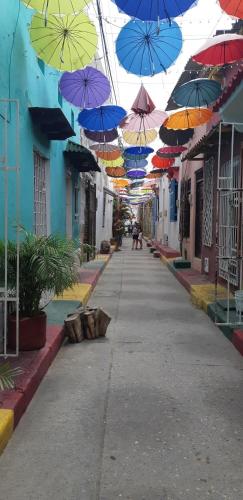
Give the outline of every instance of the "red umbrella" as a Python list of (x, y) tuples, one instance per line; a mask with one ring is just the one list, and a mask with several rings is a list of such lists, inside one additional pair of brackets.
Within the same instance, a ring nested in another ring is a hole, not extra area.
[(142, 114), (147, 114), (151, 112), (155, 109), (155, 106), (152, 100), (142, 84), (135, 100), (131, 108), (135, 113)]
[(201, 49), (192, 56), (192, 59), (197, 62), (206, 66), (222, 66), (243, 59), (243, 36), (235, 34), (222, 34), (214, 37), (208, 40), (201, 48)]
[(175, 159), (163, 158), (158, 157), (160, 156), (154, 155), (151, 161), (153, 166), (157, 168), (161, 168), (165, 169), (171, 167), (174, 163)]
[(181, 153), (187, 149), (186, 147), (180, 146), (174, 146), (170, 147), (163, 147), (159, 149), (155, 154), (161, 158), (174, 158), (180, 156)]
[(242, 19), (243, 19), (243, 4), (241, 0), (219, 0), (220, 5), (223, 10), (228, 14), (235, 17)]

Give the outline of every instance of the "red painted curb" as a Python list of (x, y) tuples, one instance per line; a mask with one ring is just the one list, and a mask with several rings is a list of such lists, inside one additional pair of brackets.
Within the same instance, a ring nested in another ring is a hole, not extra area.
[(232, 342), (235, 347), (243, 357), (243, 331), (241, 330), (234, 330), (233, 333)]

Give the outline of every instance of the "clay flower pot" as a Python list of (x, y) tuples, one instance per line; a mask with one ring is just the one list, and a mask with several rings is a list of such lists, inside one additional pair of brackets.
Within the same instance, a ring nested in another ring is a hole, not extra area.
[[(19, 323), (19, 351), (28, 351), (40, 349), (44, 347), (46, 342), (46, 331), (47, 317), (45, 312), (39, 312), (39, 314), (35, 316), (29, 317), (24, 317), (20, 318)], [(8, 316), (8, 348), (15, 350), (16, 348), (16, 316), (13, 314)]]

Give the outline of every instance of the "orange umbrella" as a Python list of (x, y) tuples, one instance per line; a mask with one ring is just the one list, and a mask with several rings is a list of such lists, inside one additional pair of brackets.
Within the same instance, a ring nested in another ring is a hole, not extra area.
[(120, 149), (117, 148), (112, 151), (96, 151), (96, 156), (101, 159), (108, 161), (116, 160), (116, 159), (120, 157), (121, 153)]
[(242, 1), (238, 0), (219, 0), (220, 5), (223, 10), (228, 14), (235, 17), (242, 19), (243, 19), (243, 5)]
[(122, 167), (106, 167), (105, 171), (109, 177), (121, 177), (125, 176), (126, 172), (126, 170)]
[(170, 158), (162, 158), (157, 155), (154, 155), (151, 161), (153, 166), (157, 168), (163, 168), (163, 169), (171, 167), (174, 164), (175, 160)]
[(169, 129), (178, 130), (184, 130), (197, 127), (209, 121), (213, 114), (212, 110), (205, 108), (187, 108), (189, 109), (180, 110), (174, 113), (167, 118), (164, 123), (163, 126)]
[(153, 179), (162, 177), (164, 174), (164, 172), (163, 171), (159, 172), (160, 171), (152, 171), (144, 177), (147, 179)]
[(114, 185), (114, 187), (125, 187), (129, 185), (131, 183), (126, 179), (115, 179), (112, 181)]

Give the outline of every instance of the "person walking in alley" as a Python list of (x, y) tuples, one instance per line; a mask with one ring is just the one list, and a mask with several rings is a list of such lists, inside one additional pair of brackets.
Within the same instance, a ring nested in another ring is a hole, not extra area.
[(138, 237), (139, 233), (137, 223), (135, 223), (133, 227), (132, 234), (133, 241), (132, 244), (132, 250), (134, 250), (134, 247), (136, 251), (138, 247)]
[(142, 228), (140, 225), (139, 230), (138, 236), (138, 240), (140, 247), (140, 249), (143, 249), (143, 235)]

